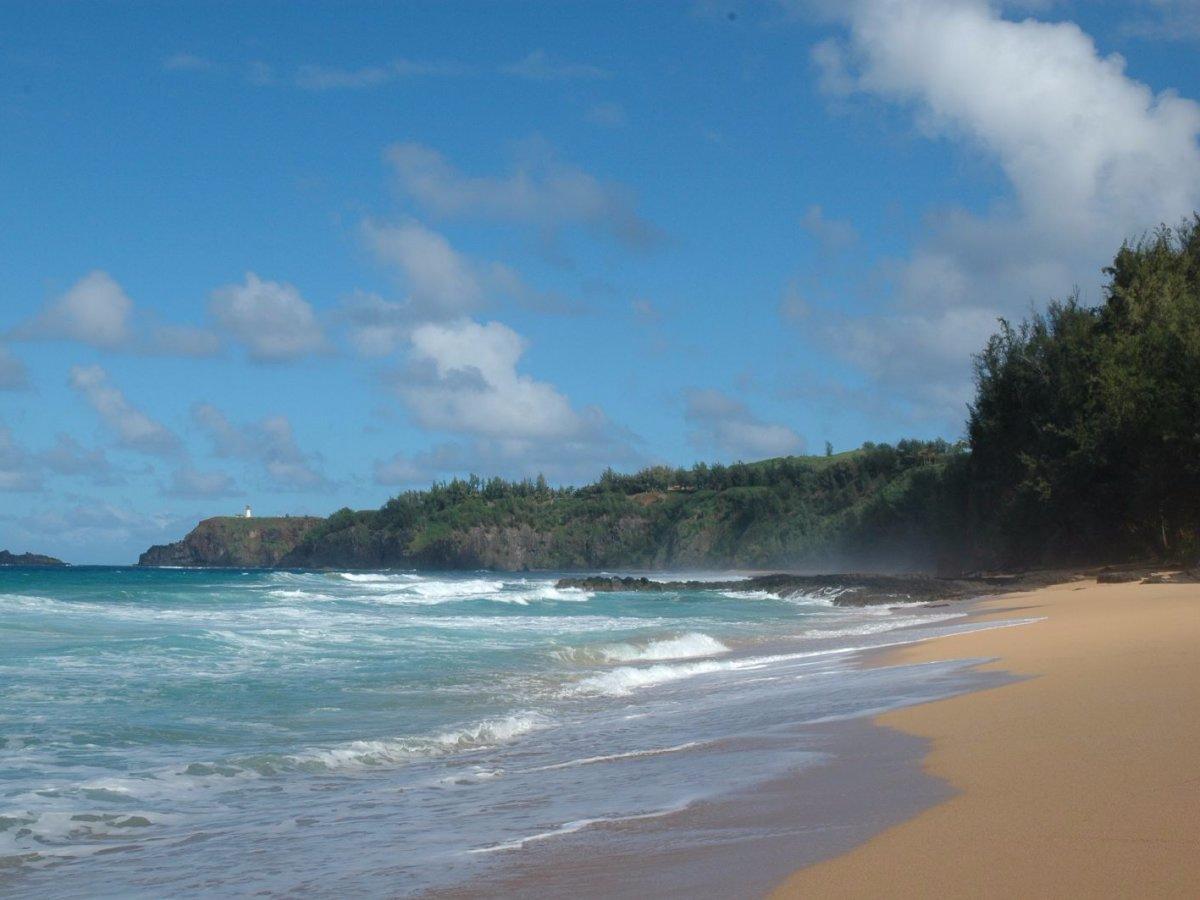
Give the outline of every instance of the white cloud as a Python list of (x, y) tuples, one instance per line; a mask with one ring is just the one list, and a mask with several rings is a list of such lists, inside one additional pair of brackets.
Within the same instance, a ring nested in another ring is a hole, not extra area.
[(543, 475), (553, 484), (577, 484), (595, 480), (607, 465), (633, 469), (648, 462), (627, 441), (617, 434), (606, 439), (562, 441), (524, 441), (477, 439), (439, 444), (430, 449), (410, 455), (399, 453), (375, 463), (374, 478), (377, 484), (388, 486), (423, 487), (435, 480), (472, 474), (496, 475), (514, 479)]
[(806, 442), (796, 431), (783, 425), (764, 422), (752, 413), (741, 401), (715, 389), (689, 389), (685, 395), (685, 420), (692, 429), (689, 438), (698, 451), (715, 451), (729, 458), (749, 460), (802, 453)]
[(112, 349), (128, 344), (131, 340), (130, 317), (133, 310), (133, 303), (121, 287), (106, 271), (94, 270), (75, 283), (68, 291), (51, 301), (34, 320), (17, 329), (16, 335), (24, 338), (73, 340), (99, 348)]
[(530, 53), (516, 62), (502, 66), (500, 71), (505, 74), (531, 80), (547, 81), (592, 80), (608, 78), (610, 73), (599, 67), (588, 64), (567, 62), (554, 60), (541, 48)]
[(361, 225), (365, 241), (379, 259), (398, 268), (403, 274), (410, 291), (412, 305), (416, 314), (427, 316), (458, 316), (475, 310), (483, 303), (484, 292), (469, 260), (455, 250), (443, 236), (414, 221), (409, 221), (399, 225), (387, 225), (368, 220)]
[(466, 319), (446, 324), (425, 323), (411, 333), (412, 359), (418, 364), (398, 389), (422, 427), (503, 439), (558, 439), (578, 436), (588, 429), (587, 420), (573, 409), (568, 400), (551, 385), (518, 373), (516, 367), (528, 344), (522, 337), (500, 322), (479, 323)]
[(853, 245), (858, 239), (857, 232), (850, 221), (828, 218), (820, 205), (810, 205), (801, 220), (802, 228), (818, 241), (824, 251), (828, 253), (843, 251)]
[(215, 71), (218, 67), (216, 63), (210, 59), (199, 55), (183, 52), (171, 55), (163, 60), (163, 68), (169, 71), (191, 71), (196, 72)]
[(213, 443), (214, 453), (219, 457), (241, 459), (258, 464), (274, 488), (286, 490), (325, 490), (332, 486), (330, 482), (317, 468), (315, 456), (301, 450), (297, 443), (290, 421), (284, 416), (272, 416), (241, 426), (234, 425), (221, 410), (211, 404), (201, 403), (192, 408), (193, 419), (208, 435)]
[(183, 465), (173, 471), (171, 481), (163, 493), (174, 496), (198, 498), (229, 496), (236, 492), (233, 479), (226, 473), (214, 471), (201, 471), (190, 465)]
[(590, 107), (585, 114), (585, 120), (594, 125), (604, 128), (621, 128), (628, 124), (628, 119), (625, 109), (620, 104), (613, 102), (601, 102)]
[(15, 533), (25, 546), (51, 552), (77, 562), (101, 559), (105, 561), (128, 560), (151, 542), (161, 542), (172, 539), (195, 524), (196, 514), (177, 515), (118, 507), (97, 498), (79, 498), (78, 502), (68, 508), (50, 508), (39, 506), (33, 514), (23, 516), (0, 513), (0, 521), (12, 523)]
[(548, 291), (535, 288), (527, 283), (516, 270), (502, 263), (493, 263), (484, 271), (484, 279), (488, 287), (509, 297), (523, 308), (541, 313), (571, 315), (583, 312), (586, 307), (580, 300), (552, 290)]
[(26, 367), (22, 360), (12, 355), (8, 348), (0, 343), (0, 390), (21, 390), (28, 387), (28, 375)]
[(209, 309), (221, 328), (245, 346), (251, 359), (266, 362), (278, 362), (292, 360), (308, 354), (323, 351), (326, 347), (325, 337), (312, 307), (293, 285), (263, 280), (251, 272), (246, 274), (244, 283), (227, 285), (213, 292)]
[(360, 355), (370, 357), (379, 357), (388, 355), (405, 343), (412, 324), (412, 312), (410, 304), (387, 300), (377, 294), (358, 291), (343, 300), (341, 315), (346, 325), (346, 333), (351, 343)]
[(115, 433), (121, 446), (151, 455), (168, 456), (176, 454), (180, 448), (179, 438), (163, 425), (131, 405), (123, 393), (111, 383), (107, 372), (98, 365), (71, 367), (69, 383), (93, 408), (107, 427)]
[[(14, 337), (29, 340), (68, 340), (109, 351), (145, 355), (182, 356), (198, 357), (216, 355), (220, 349), (220, 339), (212, 332), (197, 327), (160, 323), (155, 314), (140, 312), (120, 284), (108, 272), (95, 270), (79, 280), (66, 292), (50, 301), (36, 317), (13, 330)], [(0, 387), (4, 380), (4, 350), (0, 346)]]
[[(1011, 21), (983, 0), (858, 0), (836, 7), (847, 34), (841, 45), (821, 44), (816, 52), (828, 87), (874, 95), (910, 109), (919, 128), (929, 137), (955, 141), (997, 166), (1011, 189), (984, 215), (957, 209), (936, 211), (911, 256), (892, 267), (896, 304), (885, 314), (855, 321), (836, 319), (823, 334), (832, 341), (849, 335), (842, 348), (848, 356), (863, 359), (886, 385), (959, 401), (968, 383), (970, 353), (978, 350), (998, 315), (1021, 316), (1031, 304), (1067, 294), (1078, 284), (1088, 299), (1097, 300), (1101, 269), (1124, 240), (1164, 222), (1175, 223), (1200, 205), (1200, 105), (1169, 91), (1158, 93), (1127, 76), (1121, 56), (1101, 54), (1090, 37), (1071, 22)], [(904, 352), (886, 349), (898, 342), (909, 344)]]
[(603, 465), (634, 459), (634, 436), (612, 423), (596, 406), (577, 409), (554, 386), (517, 371), (528, 344), (520, 335), (499, 322), (480, 323), (466, 319), (445, 323), (422, 323), (410, 333), (410, 366), (392, 378), (393, 386), (420, 427), (464, 436), (465, 443), (443, 445), (410, 458), (401, 455), (377, 464), (376, 477), (383, 483), (417, 482), (443, 474), (464, 474), (472, 470), (513, 475), (545, 474), (560, 479), (594, 475)]
[(103, 450), (99, 448), (87, 449), (67, 433), (58, 433), (53, 447), (38, 454), (38, 463), (56, 475), (84, 477), (94, 484), (101, 485), (111, 485), (123, 483), (124, 479), (117, 473)]
[(360, 89), (380, 86), (399, 80), (417, 77), (462, 75), (470, 70), (466, 67), (456, 62), (396, 59), (384, 64), (350, 69), (307, 64), (297, 68), (292, 79), (292, 85), (308, 90), (323, 91), (341, 89)]
[(1122, 31), (1129, 35), (1153, 40), (1190, 41), (1200, 38), (1200, 4), (1193, 0), (1143, 0), (1138, 4), (1146, 9), (1142, 12), (1133, 12), (1123, 25)]
[(780, 316), (786, 321), (793, 324), (799, 324), (809, 317), (812, 311), (811, 306), (805, 296), (797, 279), (792, 279), (787, 284), (782, 292), (779, 307)]
[(16, 442), (11, 429), (0, 424), (0, 492), (34, 492), (42, 490), (42, 482), (34, 461), (26, 450)]
[(427, 480), (427, 471), (419, 464), (409, 457), (400, 452), (385, 460), (376, 461), (373, 468), (374, 480), (376, 484), (387, 486), (412, 485)]
[(499, 176), (469, 176), (458, 171), (437, 151), (416, 143), (395, 144), (385, 154), (395, 173), (400, 189), (437, 215), (522, 223), (552, 232), (568, 225), (579, 225), (605, 233), (632, 247), (649, 247), (661, 239), (656, 229), (637, 214), (630, 192), (618, 185), (603, 182), (584, 170), (558, 160), (542, 144), (531, 142), (511, 173)]

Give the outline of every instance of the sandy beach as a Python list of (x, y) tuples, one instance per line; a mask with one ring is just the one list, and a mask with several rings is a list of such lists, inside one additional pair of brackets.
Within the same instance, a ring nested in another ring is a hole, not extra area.
[(796, 872), (775, 892), (774, 897), (895, 897), (1200, 896), (1200, 585), (1098, 585), (1090, 579), (980, 603), (985, 618), (1045, 617), (1036, 623), (944, 638), (898, 649), (877, 660), (881, 664), (912, 663), (959, 657), (993, 659), (984, 668), (1005, 670), (1024, 678), (1004, 686), (885, 714), (878, 724), (932, 741), (924, 768), (958, 792), (953, 797), (880, 834), (850, 852)]

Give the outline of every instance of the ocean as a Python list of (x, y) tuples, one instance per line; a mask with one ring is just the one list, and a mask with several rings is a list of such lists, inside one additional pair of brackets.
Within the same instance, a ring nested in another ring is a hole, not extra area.
[[(807, 853), (830, 852), (942, 795), (919, 771), (920, 745), (866, 724), (874, 713), (983, 686), (1002, 676), (974, 672), (971, 659), (910, 666), (864, 667), (863, 656), (877, 648), (978, 627), (961, 606), (924, 606), (898, 596), (895, 605), (853, 609), (834, 606), (835, 588), (785, 600), (766, 593), (714, 589), (669, 593), (593, 593), (555, 588), (555, 576), (470, 573), (241, 571), (77, 567), (64, 569), (0, 569), (0, 894), (53, 897), (486, 895), (540, 893), (538, 871), (569, 872), (577, 860), (581, 881), (564, 885), (575, 896), (682, 892), (686, 878), (663, 882), (663, 872), (711, 870), (686, 893), (728, 896), (731, 884), (769, 883)], [(751, 845), (778, 849), (751, 873), (735, 871)], [(886, 765), (891, 774), (877, 790), (869, 776)], [(801, 785), (797, 796), (779, 793), (780, 784)], [(621, 865), (588, 870), (607, 858)]]

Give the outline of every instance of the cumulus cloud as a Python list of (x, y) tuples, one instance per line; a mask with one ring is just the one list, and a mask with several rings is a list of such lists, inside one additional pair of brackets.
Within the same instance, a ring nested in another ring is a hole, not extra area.
[(124, 394), (112, 384), (106, 371), (98, 365), (71, 367), (69, 385), (83, 397), (117, 438), (122, 447), (155, 456), (171, 456), (179, 452), (181, 446), (178, 437), (163, 425), (130, 404)]
[(11, 524), (10, 530), (27, 546), (37, 548), (52, 547), (68, 559), (75, 561), (130, 559), (149, 544), (172, 539), (195, 524), (195, 513), (180, 515), (120, 507), (96, 498), (83, 497), (66, 507), (39, 507), (30, 515), (0, 513), (0, 520)]
[(230, 496), (236, 493), (234, 481), (228, 474), (216, 471), (202, 471), (189, 464), (179, 467), (173, 471), (170, 483), (164, 488), (164, 493), (173, 496), (193, 498), (205, 498)]
[(31, 450), (19, 444), (11, 430), (0, 424), (0, 491), (37, 491), (42, 489), (44, 474), (83, 478), (94, 485), (107, 486), (122, 484), (124, 480), (102, 450), (98, 448), (89, 450), (67, 434), (59, 433), (51, 447), (38, 451)]
[(133, 303), (121, 287), (106, 271), (94, 270), (83, 277), (64, 293), (51, 301), (34, 319), (16, 330), (18, 337), (37, 339), (70, 340), (105, 349), (112, 349), (128, 344), (131, 340), (130, 317), (133, 311)]
[(545, 81), (590, 80), (609, 78), (610, 73), (603, 69), (594, 65), (553, 60), (543, 49), (536, 49), (519, 60), (501, 67), (500, 71), (505, 74), (530, 80)]
[(29, 386), (27, 369), (23, 361), (13, 355), (5, 345), (0, 344), (0, 390), (22, 390)]
[[(1067, 294), (1076, 284), (1096, 300), (1101, 268), (1123, 240), (1164, 222), (1173, 224), (1200, 204), (1200, 105), (1169, 91), (1157, 93), (1128, 76), (1121, 56), (1101, 54), (1090, 37), (1071, 22), (1013, 21), (983, 0), (856, 0), (835, 7), (846, 34), (839, 42), (820, 44), (815, 55), (828, 88), (872, 95), (910, 109), (917, 127), (930, 138), (952, 140), (998, 167), (1010, 189), (984, 215), (960, 209), (936, 210), (911, 256), (895, 263), (890, 273), (895, 289), (894, 306), (884, 315), (863, 318), (835, 317), (822, 332), (823, 339), (868, 365), (880, 379), (923, 393), (961, 399), (967, 386), (970, 353), (978, 350), (998, 315), (1020, 316), (1032, 303)], [(907, 344), (904, 353), (889, 349), (896, 341)]]
[(449, 324), (425, 323), (412, 331), (411, 352), (415, 364), (398, 388), (420, 425), (441, 431), (460, 432), (495, 438), (552, 439), (575, 437), (587, 430), (588, 423), (553, 386), (517, 372), (517, 364), (527, 348), (527, 342), (513, 330), (498, 322), (480, 323), (464, 319)]
[(414, 314), (430, 316), (458, 316), (476, 310), (483, 302), (484, 292), (469, 260), (454, 249), (446, 238), (415, 221), (409, 221), (396, 225), (381, 224), (368, 220), (361, 227), (367, 244), (380, 260), (394, 266), (402, 273), (409, 288)]
[(241, 459), (258, 465), (274, 487), (285, 490), (324, 490), (332, 486), (329, 480), (318, 468), (315, 455), (303, 452), (299, 447), (289, 420), (283, 416), (270, 416), (258, 421), (239, 426), (232, 423), (222, 411), (212, 404), (202, 403), (192, 407), (193, 419), (212, 441), (214, 452), (219, 457)]
[(597, 406), (576, 409), (555, 386), (519, 372), (518, 365), (528, 346), (524, 338), (503, 324), (463, 319), (451, 322), (419, 324), (409, 335), (409, 367), (391, 378), (392, 385), (418, 425), (424, 428), (463, 436), (464, 442), (444, 444), (413, 457), (397, 456), (378, 464), (375, 477), (382, 483), (413, 482), (443, 474), (483, 471), (519, 475), (542, 473), (562, 479), (585, 473), (593, 476), (597, 467), (634, 458), (635, 436), (611, 422)]
[(1200, 4), (1193, 0), (1141, 0), (1140, 5), (1144, 9), (1130, 13), (1122, 28), (1125, 33), (1137, 37), (1155, 40), (1190, 41), (1200, 39)]
[(42, 482), (34, 461), (26, 449), (17, 443), (10, 428), (0, 425), (0, 491), (9, 492), (33, 492), (42, 490)]
[(38, 461), (44, 468), (57, 475), (83, 477), (97, 485), (111, 485), (123, 483), (124, 479), (116, 470), (103, 449), (95, 448), (89, 450), (68, 434), (58, 433), (53, 446), (37, 454)]
[(578, 167), (560, 161), (541, 144), (529, 144), (511, 173), (497, 176), (475, 176), (461, 173), (437, 151), (417, 143), (403, 143), (391, 146), (385, 155), (392, 167), (400, 190), (437, 215), (519, 223), (534, 226), (550, 233), (574, 224), (609, 235), (628, 246), (642, 248), (654, 245), (661, 239), (657, 230), (638, 214), (628, 189), (602, 181)]
[(378, 294), (360, 291), (352, 294), (343, 300), (341, 314), (346, 330), (346, 335), (359, 355), (370, 357), (382, 357), (390, 354), (407, 341), (407, 336), (412, 324), (412, 311), (409, 304), (385, 299)]
[(853, 245), (858, 240), (857, 232), (850, 221), (828, 218), (820, 205), (810, 205), (801, 220), (802, 228), (817, 241), (825, 252), (840, 252)]
[(784, 425), (768, 423), (755, 416), (741, 401), (715, 389), (690, 389), (685, 394), (685, 420), (691, 428), (689, 439), (696, 449), (703, 452), (714, 451), (729, 458), (749, 460), (802, 453), (806, 442), (798, 433)]
[(500, 262), (478, 262), (455, 249), (443, 235), (414, 220), (393, 224), (366, 220), (361, 227), (364, 241), (379, 261), (395, 270), (408, 293), (404, 301), (390, 301), (374, 293), (357, 292), (344, 299), (340, 313), (350, 342), (363, 356), (384, 356), (406, 341), (413, 327), (423, 322), (459, 319), (486, 306), (493, 297), (506, 297), (525, 309), (543, 313), (576, 314), (584, 308), (578, 300), (554, 291), (545, 291), (531, 286), (514, 268)]
[(209, 307), (211, 313), (222, 330), (245, 346), (251, 359), (263, 362), (279, 362), (292, 360), (326, 349), (325, 336), (312, 307), (292, 285), (260, 279), (255, 273), (248, 272), (243, 283), (227, 285), (213, 292)]
[[(120, 284), (108, 272), (95, 270), (79, 280), (66, 292), (47, 303), (39, 314), (13, 331), (15, 337), (27, 340), (68, 340), (109, 351), (145, 355), (182, 356), (200, 357), (216, 355), (220, 349), (220, 339), (211, 332), (199, 327), (160, 323), (154, 313), (140, 312)], [(0, 387), (4, 381), (4, 350), (0, 347)]]
[(548, 291), (532, 287), (513, 267), (500, 263), (493, 263), (485, 269), (484, 276), (485, 283), (493, 290), (510, 298), (523, 308), (537, 312), (550, 314), (573, 315), (583, 312), (586, 307), (580, 299), (552, 290)]

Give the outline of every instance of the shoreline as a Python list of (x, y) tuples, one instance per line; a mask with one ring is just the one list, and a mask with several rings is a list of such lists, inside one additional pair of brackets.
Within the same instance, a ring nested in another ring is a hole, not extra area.
[(1200, 592), (1195, 585), (1098, 584), (1089, 579), (973, 602), (973, 621), (1044, 617), (1023, 627), (986, 629), (888, 649), (865, 661), (870, 667), (960, 658), (988, 659), (976, 669), (1013, 675), (1008, 684), (884, 713), (873, 724), (930, 742), (922, 771), (948, 785), (951, 797), (876, 835), (850, 851), (796, 871), (775, 890), (772, 897), (1116, 895), (1200, 896), (1200, 763), (1194, 752), (1200, 737)]

